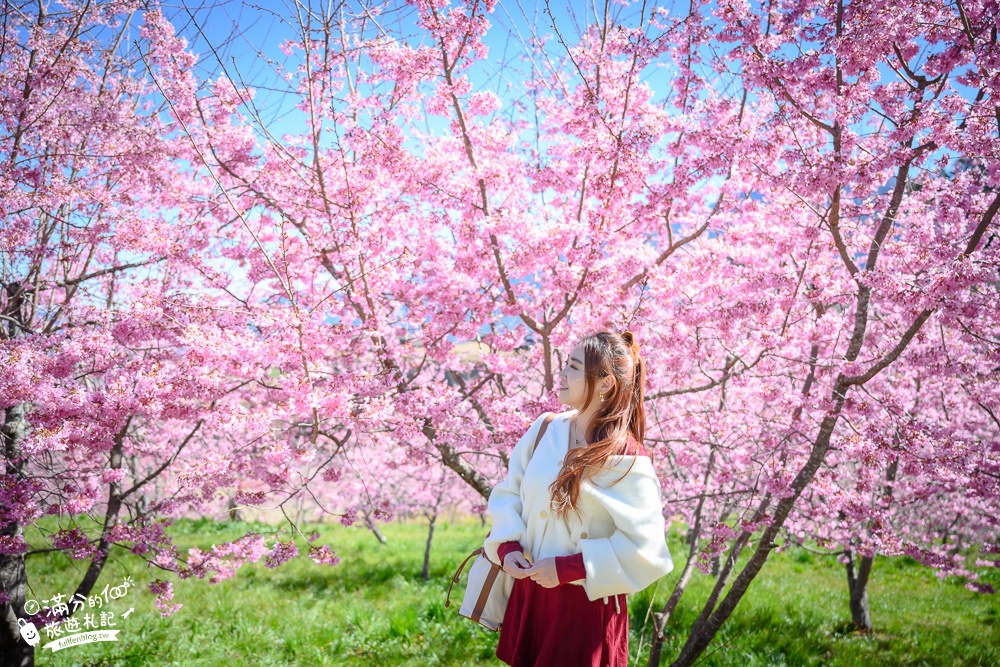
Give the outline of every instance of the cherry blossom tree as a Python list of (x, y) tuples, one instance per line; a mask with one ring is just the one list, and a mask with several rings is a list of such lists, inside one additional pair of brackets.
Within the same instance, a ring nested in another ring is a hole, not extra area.
[[(977, 385), (992, 372), (987, 358), (969, 347), (969, 338), (941, 328), (938, 337), (914, 345), (915, 360), (907, 376), (886, 372), (887, 385), (877, 393), (898, 404), (885, 403), (885, 412), (861, 405), (849, 424), (851, 431), (838, 451), (831, 453), (804, 499), (803, 518), (795, 524), (793, 541), (808, 537), (824, 548), (840, 547), (834, 552), (846, 566), (852, 621), (859, 630), (872, 630), (873, 624), (865, 589), (876, 555), (907, 555), (937, 570), (938, 576), (962, 576), (970, 589), (992, 594), (991, 586), (977, 581), (979, 577), (972, 565), (981, 547), (995, 550), (999, 515), (994, 486), (996, 477), (994, 447), (996, 423), (990, 406), (978, 403)], [(962, 369), (957, 373), (953, 363), (961, 358)], [(991, 561), (978, 560), (978, 565), (992, 565)], [(985, 363), (985, 367), (975, 368), (973, 362)]]
[[(709, 331), (724, 332), (735, 323), (746, 333), (742, 340), (721, 340), (743, 358), (763, 358), (752, 370), (717, 386), (727, 414), (723, 434), (741, 443), (728, 451), (711, 448), (695, 459), (690, 480), (703, 481), (714, 450), (727, 464), (711, 474), (723, 493), (735, 473), (750, 485), (734, 521), (719, 521), (711, 531), (710, 547), (725, 556), (718, 580), (674, 665), (691, 665), (741, 600), (786, 527), (794, 531), (803, 493), (824, 497), (823, 478), (854, 466), (837, 463), (885, 458), (895, 425), (911, 424), (895, 447), (915, 458), (942, 456), (956, 480), (972, 481), (986, 513), (996, 508), (996, 326), (997, 248), (992, 231), (1000, 201), (996, 186), (996, 10), (988, 3), (943, 6), (913, 5), (886, 24), (879, 5), (835, 3), (766, 5), (722, 3), (715, 12), (694, 6), (684, 26), (688, 39), (678, 44), (681, 60), (700, 63), (683, 81), (703, 109), (745, 99), (755, 124), (734, 163), (746, 194), (737, 216), (728, 217), (719, 251), (708, 254), (714, 242), (699, 245), (721, 270), (706, 276), (704, 257), (676, 283), (702, 295), (724, 278), (728, 284), (711, 314), (700, 310)], [(955, 359), (962, 358), (962, 409), (941, 421), (922, 411), (907, 415), (920, 374), (935, 366), (956, 372)], [(880, 507), (852, 505), (854, 522), (876, 521)], [(721, 134), (735, 130), (736, 123), (715, 115)], [(737, 573), (736, 558), (747, 547), (752, 553)], [(941, 485), (947, 504), (965, 502)], [(971, 161), (975, 169), (954, 169), (959, 160)]]
[[(529, 385), (534, 367), (542, 371), (537, 386), (549, 391), (562, 349), (573, 341), (565, 321), (580, 327), (644, 327), (654, 371), (650, 405), (661, 441), (694, 444), (687, 452), (665, 447), (660, 459), (679, 505), (686, 503), (694, 550), (701, 560), (725, 554), (718, 583), (676, 664), (690, 664), (707, 645), (764, 564), (779, 532), (801, 520), (795, 501), (848, 440), (848, 425), (871, 405), (847, 395), (852, 391), (887, 396), (893, 390), (879, 374), (899, 360), (913, 364), (925, 322), (954, 328), (955, 309), (981, 321), (975, 335), (991, 339), (995, 250), (977, 253), (996, 213), (989, 170), (949, 171), (948, 164), (990, 151), (967, 143), (983, 126), (976, 97), (948, 84), (938, 57), (916, 62), (913, 44), (930, 41), (965, 54), (951, 68), (990, 68), (987, 7), (975, 9), (985, 56), (963, 42), (963, 17), (949, 13), (950, 29), (929, 32), (917, 21), (875, 50), (858, 54), (845, 47), (843, 6), (760, 8), (726, 5), (718, 16), (697, 5), (683, 15), (642, 7), (628, 26), (604, 12), (571, 40), (548, 5), (550, 35), (538, 35), (522, 105), (534, 110), (534, 123), (493, 115), (499, 101), (471, 86), (476, 66), (484, 59), (487, 4), (417, 2), (418, 24), (431, 39), (414, 48), (366, 14), (352, 25), (327, 17), (311, 27), (317, 38), (300, 43), (299, 93), (307, 98), (310, 152), (296, 169), (309, 175), (316, 204), (295, 213), (296, 228), (316, 249), (324, 247), (323, 216), (364, 222), (366, 231), (400, 215), (434, 241), (434, 270), (411, 277), (431, 303), (444, 304), (457, 278), (479, 285), (497, 284), (495, 300), (468, 299), (468, 322), (489, 321), (499, 315), (517, 315), (533, 335), (527, 355), (502, 369), (485, 357), (497, 391), (506, 393), (501, 370)], [(454, 470), (484, 497), (490, 488), (481, 456), (461, 454), (440, 428), (470, 406), (489, 427), (491, 402), (466, 394), (437, 414), (420, 404), (428, 452)], [(431, 355), (399, 390), (397, 429), (405, 435), (407, 406), (447, 370)], [(304, 207), (307, 195), (282, 204), (257, 174), (227, 169), (233, 188), (248, 188), (269, 205)], [(661, 64), (675, 74), (667, 103), (655, 102), (641, 74)], [(879, 22), (857, 7), (850, 34), (883, 30)], [(367, 46), (372, 69), (359, 49), (342, 50), (344, 41), (318, 38), (340, 30)], [(723, 600), (738, 554), (754, 540), (758, 546)], [(446, 117), (450, 133), (422, 132), (410, 119)], [(422, 333), (451, 320), (441, 311), (424, 310)], [(543, 247), (532, 223), (540, 218), (550, 231)], [(524, 306), (557, 303), (562, 306), (539, 316)], [(996, 397), (977, 385), (977, 401), (991, 407)], [(380, 352), (399, 334), (388, 332), (372, 344)], [(458, 245), (439, 244), (442, 220)], [(405, 149), (409, 135), (422, 140), (419, 155)], [(943, 206), (954, 217), (949, 228), (938, 221)], [(331, 163), (345, 171), (342, 179), (327, 176)], [(459, 325), (454, 335), (472, 337), (473, 329)], [(880, 57), (891, 65), (878, 78)], [(369, 204), (358, 216), (356, 197)]]
[[(275, 424), (288, 415), (286, 394), (267, 380), (289, 355), (267, 341), (267, 320), (216, 299), (210, 287), (224, 293), (228, 278), (217, 270), (227, 248), (218, 237), (212, 210), (220, 206), (217, 189), (189, 159), (190, 143), (164, 115), (164, 100), (144, 73), (143, 57), (168, 59), (182, 68), (190, 66), (194, 56), (158, 38), (157, 12), (139, 13), (139, 3), (115, 2), (64, 6), (29, 3), (4, 5), (0, 54), (0, 191), (3, 300), (0, 304), (0, 386), (4, 467), (0, 483), (0, 663), (32, 665), (33, 649), (20, 639), (17, 618), (58, 625), (72, 614), (64, 590), (28, 610), (25, 558), (55, 550), (89, 563), (72, 597), (89, 596), (115, 543), (146, 559), (152, 569), (219, 580), (231, 575), (240, 564), (264, 558), (270, 567), (279, 565), (297, 552), (291, 541), (265, 545), (263, 536), (255, 533), (207, 552), (178, 553), (165, 530), (171, 516), (212, 501), (216, 490), (249, 478), (260, 481), (275, 495), (300, 482), (290, 471), (306, 455), (290, 448)], [(170, 582), (155, 575), (150, 587), (165, 615), (175, 610)], [(271, 395), (263, 410), (248, 411), (247, 386)], [(313, 545), (309, 553), (318, 562), (335, 562), (329, 547)], [(58, 530), (50, 533), (36, 521), (45, 514), (58, 516)], [(189, 71), (170, 80), (173, 87), (196, 85)], [(207, 112), (225, 115), (214, 99), (206, 102)], [(29, 550), (28, 534), (47, 545)]]
[[(683, 9), (643, 3), (593, 9), (576, 26), (560, 7), (542, 2), (535, 23), (504, 19), (489, 0), (419, 0), (332, 9), (291, 2), (283, 15), (293, 35), (267, 64), (297, 123), (295, 132), (276, 129), (242, 62), (227, 57), (192, 10), (184, 22), (204, 47), (197, 54), (156, 4), (7, 12), (0, 75), (4, 170), (3, 282), (4, 514), (4, 655), (31, 664), (15, 630), (24, 602), (24, 531), (44, 512), (67, 520), (48, 543), (92, 561), (82, 588), (94, 585), (111, 544), (124, 544), (164, 570), (219, 580), (251, 560), (277, 565), (298, 553), (291, 538), (268, 547), (259, 533), (182, 558), (163, 529), (173, 515), (220, 505), (219, 495), (234, 494), (237, 505), (280, 506), (308, 497), (321, 511), (351, 523), (354, 511), (431, 507), (441, 473), (463, 481), (470, 503), (482, 502), (503, 473), (507, 452), (539, 413), (560, 408), (553, 391), (566, 354), (587, 330), (633, 330), (649, 363), (647, 443), (664, 482), (665, 512), (687, 524), (690, 557), (659, 619), (650, 664), (659, 664), (663, 632), (696, 566), (718, 561), (717, 582), (674, 665), (693, 665), (742, 598), (782, 536), (849, 547), (854, 555), (903, 552), (976, 583), (947, 521), (956, 511), (979, 517), (959, 545), (979, 547), (993, 526), (998, 486), (997, 293), (997, 11), (989, 0), (946, 6), (911, 1), (903, 13), (876, 2), (694, 3)], [(520, 50), (514, 62), (498, 56), (489, 37), (501, 28)], [(460, 341), (481, 343), (475, 358), (455, 353)], [(169, 581), (151, 584), (168, 612)], [(335, 562), (329, 547), (312, 547), (317, 562)], [(90, 512), (99, 529), (88, 533), (81, 520)]]

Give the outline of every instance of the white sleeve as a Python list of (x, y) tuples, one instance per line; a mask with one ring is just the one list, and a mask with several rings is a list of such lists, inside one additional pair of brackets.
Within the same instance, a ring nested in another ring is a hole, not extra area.
[(523, 542), (526, 527), (521, 514), (522, 508), (520, 489), (522, 477), (533, 452), (534, 443), (541, 424), (545, 417), (543, 413), (532, 425), (516, 444), (510, 454), (507, 474), (504, 480), (493, 487), (488, 500), (488, 511), (492, 524), (491, 532), (484, 542), (485, 555), (494, 562), (499, 562), (498, 549), (504, 542), (513, 541)]
[(616, 530), (610, 537), (579, 540), (586, 571), (585, 589), (590, 600), (624, 593), (631, 594), (642, 590), (672, 570), (673, 563), (665, 538), (665, 521), (663, 515), (659, 481), (654, 475), (629, 472), (618, 484), (602, 489), (602, 504), (612, 517)]

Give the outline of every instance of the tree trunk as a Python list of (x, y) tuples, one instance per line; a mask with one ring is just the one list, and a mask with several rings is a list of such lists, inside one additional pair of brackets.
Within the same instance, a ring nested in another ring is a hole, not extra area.
[[(0, 554), (0, 589), (10, 598), (0, 605), (0, 665), (14, 667), (34, 667), (34, 648), (21, 639), (17, 618), (26, 616), (23, 606), (26, 600), (27, 582), (24, 558), (23, 554)], [(23, 403), (7, 407), (4, 411), (4, 420), (0, 427), (0, 443), (4, 457), (4, 473), (15, 483), (24, 480), (24, 463), (21, 459), (20, 445), (26, 435), (29, 426), (25, 416), (27, 406)], [(2, 338), (12, 339), (21, 334), (24, 321), (22, 309), (26, 290), (15, 280), (6, 286), (7, 300), (3, 314), (9, 324)], [(24, 527), (17, 521), (12, 521), (0, 527), (0, 536), (14, 538), (23, 537)]]
[(429, 526), (425, 549), (423, 564), (421, 575), (423, 580), (426, 581), (429, 579), (429, 562), (435, 525), (438, 514), (436, 510), (432, 513), (427, 514), (429, 521)]
[(493, 486), (491, 482), (480, 472), (467, 463), (453, 446), (449, 444), (436, 440), (436, 430), (428, 417), (423, 420), (422, 432), (440, 453), (442, 462), (457, 473), (461, 478), (481, 495), (485, 499), (489, 499)]
[(237, 505), (234, 498), (230, 498), (227, 505), (228, 511), (229, 521), (234, 522), (243, 521), (243, 514)]
[[(846, 567), (849, 591), (849, 604), (854, 627), (861, 632), (870, 632), (873, 627), (867, 593), (867, 585), (873, 565), (873, 557), (863, 556), (859, 563), (856, 558), (856, 552), (852, 549), (846, 549), (846, 555), (848, 559)], [(894, 494), (894, 485), (898, 471), (899, 460), (897, 456), (889, 465), (886, 472), (886, 483), (882, 488), (883, 502), (888, 503)], [(898, 433), (894, 442), (898, 444)]]
[[(10, 600), (0, 605), (0, 665), (14, 667), (34, 667), (34, 649), (21, 638), (17, 619), (26, 617), (24, 606), (26, 600), (27, 580), (24, 558), (22, 554), (0, 554), (0, 589), (6, 593)], [(20, 443), (26, 434), (27, 426), (24, 403), (5, 408), (4, 422), (0, 427), (0, 434), (5, 460), (5, 474), (17, 481), (23, 480), (23, 462), (17, 461), (20, 455)], [(17, 520), (0, 527), (0, 535), (14, 538), (23, 536), (23, 527)]]
[[(648, 667), (658, 667), (660, 661), (666, 626), (674, 610), (685, 591), (694, 570), (698, 548), (703, 527), (703, 512), (706, 499), (703, 495), (699, 500), (694, 513), (694, 522), (687, 537), (689, 552), (685, 565), (680, 577), (663, 609), (658, 613), (654, 614), (654, 631), (648, 663)], [(702, 485), (707, 489), (713, 471), (716, 454), (716, 450), (714, 446), (710, 452)]]
[(673, 612), (686, 589), (694, 569), (696, 548), (692, 548), (680, 578), (674, 588), (670, 597), (661, 612), (654, 614), (654, 633), (651, 645), (648, 667), (655, 667), (659, 666), (666, 626)]
[(363, 517), (366, 525), (381, 544), (386, 544), (387, 540), (384, 536), (371, 516), (367, 511), (363, 511)]
[[(792, 495), (778, 500), (773, 517), (763, 532), (749, 560), (734, 580), (732, 586), (720, 603), (715, 604), (728, 580), (728, 575), (744, 545), (748, 542), (752, 534), (745, 530), (737, 537), (723, 570), (701, 614), (694, 625), (680, 654), (670, 667), (691, 667), (709, 645), (723, 624), (733, 612), (764, 564), (775, 545), (774, 540), (783, 526), (795, 502), (814, 477), (829, 450), (831, 437), (839, 419), (847, 388), (842, 375), (835, 384), (833, 393), (835, 404), (821, 423), (817, 437), (811, 449), (809, 458), (792, 483)], [(752, 519), (751, 524), (763, 520), (767, 505), (762, 502)]]
[(852, 621), (856, 629), (863, 632), (869, 632), (873, 629), (866, 589), (873, 563), (873, 558), (868, 556), (862, 556), (859, 564), (856, 559), (856, 552), (847, 549), (846, 554), (848, 558), (846, 568), (850, 597), (850, 606)]
[(712, 564), (711, 575), (714, 578), (718, 578), (720, 574), (721, 570), (721, 554), (717, 554), (712, 560)]

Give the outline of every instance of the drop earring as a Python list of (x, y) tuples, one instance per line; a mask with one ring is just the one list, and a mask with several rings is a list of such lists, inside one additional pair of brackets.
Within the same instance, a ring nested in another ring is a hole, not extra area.
[(602, 393), (600, 393), (600, 400), (602, 403), (605, 399), (604, 398), (604, 394)]

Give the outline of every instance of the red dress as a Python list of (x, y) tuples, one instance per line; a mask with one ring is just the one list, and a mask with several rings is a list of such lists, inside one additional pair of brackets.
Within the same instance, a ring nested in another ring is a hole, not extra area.
[[(548, 589), (528, 578), (515, 580), (502, 623), (496, 655), (503, 662), (514, 667), (627, 667), (629, 623), (627, 601), (625, 594), (589, 601), (584, 587), (567, 583), (587, 577), (582, 553), (555, 558), (560, 585)], [(524, 551), (519, 542), (507, 542), (497, 550), (501, 561), (512, 551)], [(640, 444), (637, 455), (647, 455)]]
[(514, 667), (628, 667), (628, 609), (625, 594), (602, 600), (590, 601), (583, 586), (564, 584), (546, 589), (529, 578), (515, 580), (501, 629), (496, 655), (503, 662)]

